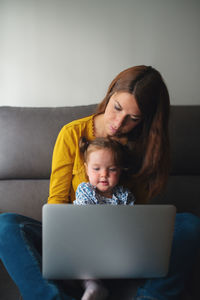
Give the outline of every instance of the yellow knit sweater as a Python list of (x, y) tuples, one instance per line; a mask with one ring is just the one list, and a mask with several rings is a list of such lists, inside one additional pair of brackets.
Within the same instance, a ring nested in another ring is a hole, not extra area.
[[(93, 123), (94, 115), (87, 117), (73, 121), (62, 128), (57, 138), (53, 153), (52, 166), (49, 191), (48, 203), (72, 203), (75, 199), (75, 192), (78, 186), (82, 182), (88, 182), (87, 176), (85, 170), (83, 157), (80, 153), (79, 148), (79, 143), (80, 137), (85, 136), (88, 140), (92, 140), (95, 138), (93, 130)], [(137, 203), (143, 203), (147, 201), (145, 194), (140, 187), (139, 189), (130, 177), (130, 183), (129, 181), (128, 186), (132, 191), (136, 197)]]

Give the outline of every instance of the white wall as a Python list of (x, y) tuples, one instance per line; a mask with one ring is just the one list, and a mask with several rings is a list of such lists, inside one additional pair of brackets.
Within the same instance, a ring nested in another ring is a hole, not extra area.
[(0, 105), (29, 106), (60, 106), (97, 103), (102, 99), (110, 82), (116, 74), (125, 68), (135, 65), (142, 64), (151, 65), (160, 70), (168, 86), (173, 104), (200, 104), (199, 88), (200, 60), (200, 42), (199, 38), (200, 20), (200, 0), (78, 0), (0, 0)]

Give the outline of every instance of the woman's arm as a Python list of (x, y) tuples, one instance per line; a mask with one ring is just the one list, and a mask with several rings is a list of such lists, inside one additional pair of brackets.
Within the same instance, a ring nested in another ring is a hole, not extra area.
[(75, 156), (75, 151), (76, 147), (75, 142), (72, 135), (72, 132), (69, 127), (68, 129), (65, 125), (60, 132), (56, 141), (53, 153), (52, 166), (50, 181), (49, 192), (48, 203), (54, 203), (52, 204), (61, 203), (66, 203), (70, 202), (70, 193), (72, 178), (72, 174)]

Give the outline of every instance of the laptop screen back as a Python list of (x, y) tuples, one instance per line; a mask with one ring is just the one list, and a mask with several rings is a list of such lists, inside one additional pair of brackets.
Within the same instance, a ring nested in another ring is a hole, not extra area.
[(43, 208), (43, 277), (51, 279), (77, 279), (100, 278), (108, 279), (121, 278), (140, 278), (161, 277), (167, 274), (172, 242), (176, 210), (173, 205), (137, 205), (133, 206), (95, 205), (88, 205), (82, 206), (67, 204), (46, 204)]

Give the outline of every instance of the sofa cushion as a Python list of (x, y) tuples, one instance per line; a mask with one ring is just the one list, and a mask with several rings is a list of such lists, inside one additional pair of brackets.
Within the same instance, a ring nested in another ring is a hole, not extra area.
[(163, 193), (151, 201), (153, 203), (169, 204), (173, 204), (177, 207), (177, 212), (190, 212), (199, 216), (200, 218), (200, 199), (199, 192), (200, 180), (200, 176), (184, 175), (185, 176), (179, 175), (171, 175), (169, 179), (166, 187)]
[[(89, 115), (95, 111), (96, 105), (89, 105), (85, 106), (45, 108), (0, 107), (0, 179), (20, 179), (24, 178), (31, 179), (47, 179), (50, 175), (52, 153), (56, 138), (62, 126), (75, 119)], [(200, 174), (200, 161), (199, 157), (200, 149), (200, 106), (171, 106), (170, 130), (170, 134), (172, 158), (172, 169), (171, 173), (175, 175), (180, 174), (189, 174), (194, 175)]]
[[(13, 211), (33, 217), (37, 219), (41, 219), (41, 210), (42, 204), (46, 202), (48, 195), (48, 185), (49, 181), (53, 148), (58, 134), (62, 126), (75, 119), (89, 115), (95, 111), (96, 105), (89, 105), (87, 106), (44, 108), (2, 107), (0, 107), (0, 179), (1, 211)], [(199, 157), (200, 149), (200, 106), (171, 106), (170, 129), (170, 134), (172, 158), (172, 166), (171, 175), (165, 193), (155, 200), (164, 203), (175, 203), (177, 207), (178, 211), (190, 211), (200, 214), (199, 197), (198, 193), (200, 182), (200, 161)]]
[(190, 175), (200, 175), (200, 106), (171, 106), (170, 127), (171, 154), (172, 164), (172, 169), (171, 173), (175, 175), (185, 174)]
[(49, 179), (43, 179), (40, 180), (36, 179), (16, 179), (18, 180), (11, 179), (13, 180), (0, 180), (0, 212), (12, 212), (28, 216), (37, 220), (41, 221), (42, 217), (42, 207), (47, 201), (49, 190)]
[(96, 105), (90, 105), (86, 106), (67, 107), (47, 108), (0, 107), (0, 179), (47, 179), (50, 175), (51, 163), (53, 148), (58, 134), (62, 126), (73, 120), (86, 116), (94, 112)]

